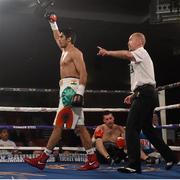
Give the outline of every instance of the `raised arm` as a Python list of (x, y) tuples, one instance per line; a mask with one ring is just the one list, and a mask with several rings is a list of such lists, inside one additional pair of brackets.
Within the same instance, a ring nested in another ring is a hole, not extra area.
[(127, 50), (120, 50), (110, 51), (103, 48), (99, 46), (97, 48), (99, 49), (99, 53), (98, 51), (97, 55), (102, 56), (108, 56), (124, 59), (126, 59), (130, 61), (135, 61), (135, 59), (131, 52)]
[(48, 13), (50, 14), (46, 15), (46, 17), (48, 20), (50, 24), (51, 28), (52, 29), (54, 38), (59, 48), (62, 49), (60, 46), (60, 41), (59, 43), (60, 36), (60, 32), (58, 26), (56, 22), (57, 22), (57, 18), (56, 14), (52, 13)]

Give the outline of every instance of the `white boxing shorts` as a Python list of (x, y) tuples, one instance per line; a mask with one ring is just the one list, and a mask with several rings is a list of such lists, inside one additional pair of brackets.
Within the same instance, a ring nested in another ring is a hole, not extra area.
[(53, 125), (59, 127), (67, 128), (69, 129), (73, 129), (77, 126), (75, 125), (84, 125), (84, 115), (82, 107), (71, 107), (71, 101), (74, 94), (76, 94), (79, 84), (79, 79), (77, 78), (63, 78), (65, 79), (61, 79), (59, 84), (60, 86), (59, 97), (59, 104), (55, 119)]

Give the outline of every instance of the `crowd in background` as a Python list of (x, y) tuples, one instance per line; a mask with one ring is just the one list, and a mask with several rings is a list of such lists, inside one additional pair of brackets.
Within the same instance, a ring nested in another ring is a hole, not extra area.
[[(49, 134), (51, 133), (51, 129), (0, 129), (0, 146), (12, 146), (14, 147), (19, 146), (34, 147), (32, 146), (44, 147), (46, 144), (48, 140)], [(45, 116), (35, 115), (33, 118), (30, 114), (25, 116), (26, 115), (19, 116), (19, 114), (10, 115), (5, 114), (3, 118), (3, 116), (1, 116), (0, 121), (1, 121), (1, 125), (8, 125), (25, 126), (36, 125), (34, 126), (43, 125), (52, 125), (50, 120), (51, 116)], [(63, 133), (63, 141), (59, 142), (58, 146), (60, 147), (59, 151), (55, 151), (54, 154), (56, 157), (59, 152), (64, 152), (62, 151), (61, 147), (82, 147), (81, 142), (79, 137), (71, 130), (64, 130)], [(0, 154), (9, 154), (32, 153), (37, 154), (41, 152), (39, 151), (28, 151), (22, 152), (24, 151), (6, 150), (0, 150)], [(88, 129), (92, 137), (96, 126), (102, 123), (102, 119), (98, 119), (100, 120), (96, 120), (97, 124), (91, 125)], [(159, 124), (159, 120), (157, 116), (153, 117), (154, 121), (153, 124), (157, 125)], [(122, 125), (121, 123), (124, 123), (124, 120), (119, 121), (117, 114), (115, 114), (116, 118), (116, 123)], [(172, 142), (171, 140), (168, 140), (171, 145), (177, 144), (179, 143), (178, 138), (177, 136), (176, 138), (176, 142)], [(159, 133), (161, 136), (161, 130), (160, 128)], [(64, 153), (68, 153), (70, 152), (66, 151)], [(175, 130), (178, 132), (179, 130), (180, 129)]]

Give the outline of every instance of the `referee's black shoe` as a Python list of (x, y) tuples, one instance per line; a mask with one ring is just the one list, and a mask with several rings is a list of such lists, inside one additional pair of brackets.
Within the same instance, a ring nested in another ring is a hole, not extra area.
[(140, 174), (142, 172), (140, 171), (142, 170), (138, 169), (139, 170), (128, 167), (120, 167), (116, 170), (123, 173), (136, 173)]
[(174, 161), (169, 161), (171, 162), (166, 162), (165, 167), (166, 170), (170, 170), (174, 165), (176, 162)]

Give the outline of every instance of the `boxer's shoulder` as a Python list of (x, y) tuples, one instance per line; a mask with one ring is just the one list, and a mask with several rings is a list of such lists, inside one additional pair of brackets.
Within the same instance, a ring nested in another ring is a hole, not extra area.
[(79, 49), (75, 47), (72, 47), (69, 51), (68, 50), (69, 54), (73, 55), (71, 54), (78, 55), (82, 54), (82, 51)]
[(98, 129), (104, 129), (104, 125), (102, 124), (103, 125), (99, 125), (95, 128)]

